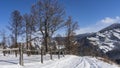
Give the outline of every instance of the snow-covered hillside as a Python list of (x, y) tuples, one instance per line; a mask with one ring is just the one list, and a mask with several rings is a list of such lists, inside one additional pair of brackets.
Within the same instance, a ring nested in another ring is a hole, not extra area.
[[(44, 61), (44, 62), (43, 64), (39, 62), (40, 57), (39, 55), (37, 56), (30, 56), (29, 59), (26, 55), (24, 59), (25, 59), (24, 61), (25, 63), (23, 67), (17, 64), (15, 64), (19, 61), (16, 60), (18, 59), (12, 56), (3, 57), (3, 55), (1, 59), (0, 57), (0, 68), (120, 68), (120, 67), (116, 66), (118, 65), (113, 64), (109, 64), (100, 60), (97, 59), (93, 57), (87, 57), (89, 56), (84, 57), (80, 57), (71, 55), (68, 55), (60, 59), (57, 59), (56, 55), (55, 57), (54, 55), (54, 60), (49, 60), (49, 59)], [(31, 59), (33, 61), (34, 60), (38, 62), (30, 62)], [(25, 62), (27, 61), (29, 60), (29, 62)], [(9, 64), (7, 63), (11, 63), (12, 64)], [(47, 58), (49, 58), (48, 56)], [(37, 57), (37, 61), (36, 59)], [(12, 63), (13, 61), (14, 63)]]
[(100, 30), (102, 31), (97, 32), (95, 36), (86, 38), (91, 41), (89, 42), (92, 43), (94, 45), (100, 46), (98, 47), (103, 50), (104, 53), (106, 53), (106, 52), (120, 48), (119, 44), (120, 46), (120, 24), (118, 23), (114, 23), (116, 24), (113, 24), (109, 26), (104, 29)]

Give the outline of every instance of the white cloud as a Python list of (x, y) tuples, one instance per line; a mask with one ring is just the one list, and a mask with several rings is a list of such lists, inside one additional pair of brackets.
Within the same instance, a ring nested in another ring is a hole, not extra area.
[(77, 35), (78, 34), (87, 33), (96, 32), (114, 23), (119, 23), (120, 21), (120, 17), (118, 16), (114, 17), (116, 18), (107, 17), (99, 21), (94, 24), (87, 27), (81, 28), (78, 30), (76, 30)]
[(116, 23), (120, 22), (120, 17), (118, 16), (114, 18), (107, 17), (99, 22), (103, 23), (108, 24)]

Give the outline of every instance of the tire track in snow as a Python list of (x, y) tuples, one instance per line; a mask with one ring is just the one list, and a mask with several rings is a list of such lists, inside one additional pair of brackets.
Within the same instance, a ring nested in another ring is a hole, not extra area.
[(88, 58), (87, 58), (86, 59), (91, 66), (89, 67), (92, 68), (102, 68), (95, 62), (96, 61)]
[(81, 62), (82, 64), (83, 59), (79, 59), (78, 61), (80, 62), (78, 63), (77, 64), (74, 68), (78, 67)]
[(81, 57), (79, 60), (81, 61), (76, 65), (77, 66), (73, 68), (101, 68), (101, 66), (100, 66), (96, 63), (97, 61), (91, 59), (86, 57)]
[(82, 60), (79, 64), (80, 65), (78, 65), (74, 68), (90, 68), (90, 64), (89, 64), (87, 60), (86, 62), (86, 59), (82, 57), (79, 59), (83, 59)]

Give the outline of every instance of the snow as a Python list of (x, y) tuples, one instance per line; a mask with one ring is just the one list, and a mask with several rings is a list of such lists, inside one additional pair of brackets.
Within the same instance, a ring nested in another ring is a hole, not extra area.
[(98, 39), (94, 37), (91, 37), (86, 39), (93, 41), (97, 41)]
[[(40, 55), (38, 55), (27, 57), (26, 55), (24, 59), (28, 59), (23, 61), (25, 62), (24, 65), (25, 66), (21, 66), (18, 64), (13, 64), (15, 63), (8, 64), (8, 63), (13, 61), (10, 60), (12, 60), (17, 63), (18, 58), (16, 58), (12, 56), (8, 56), (4, 57), (5, 56), (0, 55), (1, 58), (0, 59), (0, 68), (120, 68), (120, 67), (119, 67), (115, 64), (110, 64), (97, 59), (94, 57), (86, 56), (82, 57), (71, 55), (65, 55), (67, 56), (60, 58), (62, 59), (57, 59), (57, 56), (52, 57), (54, 58), (53, 60), (47, 59), (45, 60), (43, 64), (38, 61), (34, 62), (26, 62), (29, 58), (29, 60), (34, 60), (38, 59), (38, 60), (40, 59)], [(1, 60), (3, 60), (10, 61), (8, 62), (2, 62)], [(46, 54), (47, 58), (49, 58), (48, 54), (47, 56)]]
[(104, 54), (105, 53), (112, 50), (113, 49), (107, 46), (100, 46), (100, 49), (103, 49)]
[(97, 35), (103, 37), (105, 37), (105, 35), (103, 35), (103, 34), (98, 32)]
[(120, 29), (113, 29), (117, 32), (120, 32)]
[[(112, 30), (106, 31), (102, 33), (98, 32), (97, 31), (96, 36), (92, 37), (88, 37), (87, 39), (91, 41), (89, 42), (94, 45), (98, 45), (99, 48), (103, 50), (104, 54), (105, 53), (114, 49), (116, 44), (114, 43), (116, 42), (120, 42), (118, 40), (119, 39), (120, 40), (120, 32), (119, 34), (120, 30), (120, 29), (114, 29)], [(117, 38), (118, 38), (117, 40), (112, 39), (113, 38), (115, 38), (111, 36), (113, 35)], [(100, 38), (101, 37), (103, 38)]]
[(66, 47), (63, 45), (56, 45), (56, 48), (59, 49), (64, 49)]
[(109, 47), (114, 48), (115, 46), (114, 47), (113, 42), (109, 43), (104, 43), (107, 44), (109, 45)]
[(120, 34), (114, 32), (113, 35), (116, 36), (119, 40), (120, 38)]
[[(104, 42), (102, 42), (97, 38), (99, 37), (89, 37), (91, 38), (86, 38), (91, 41), (90, 43), (94, 45), (98, 45), (100, 49), (102, 49), (104, 53), (105, 53), (112, 50), (114, 47), (114, 46), (110, 39), (106, 37)], [(107, 46), (103, 45), (103, 43), (109, 45)], [(99, 33), (99, 35), (100, 35), (100, 34)]]
[(96, 45), (98, 44), (95, 42), (90, 42), (91, 44)]

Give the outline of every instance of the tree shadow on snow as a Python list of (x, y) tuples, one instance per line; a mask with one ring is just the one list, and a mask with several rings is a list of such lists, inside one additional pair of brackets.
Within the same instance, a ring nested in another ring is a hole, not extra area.
[(17, 63), (12, 61), (0, 60), (0, 62), (4, 62), (14, 64), (19, 64)]

